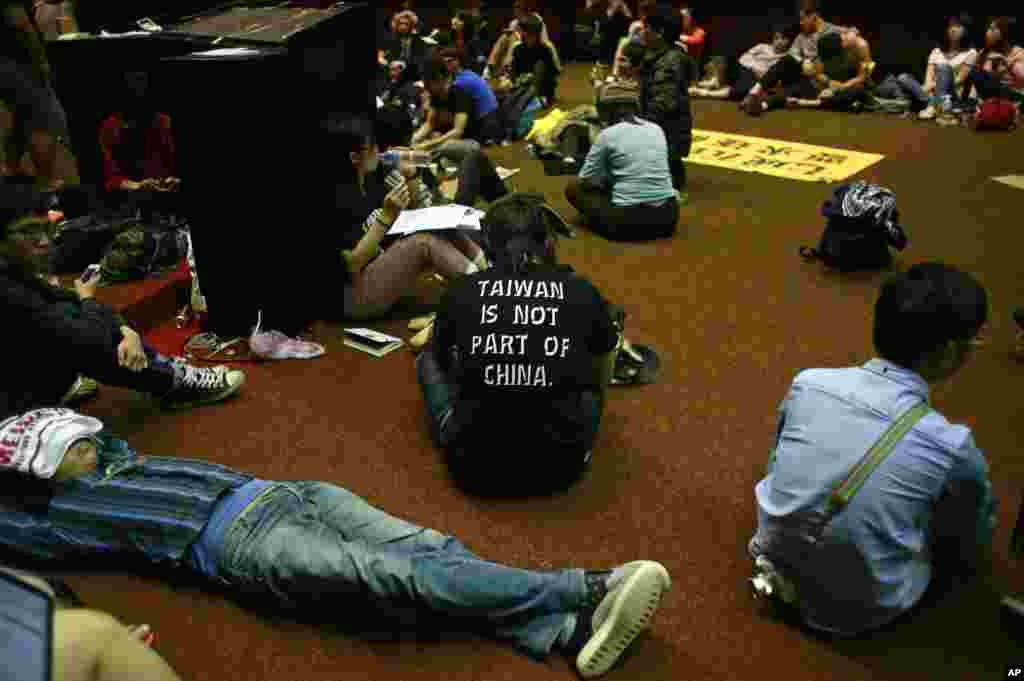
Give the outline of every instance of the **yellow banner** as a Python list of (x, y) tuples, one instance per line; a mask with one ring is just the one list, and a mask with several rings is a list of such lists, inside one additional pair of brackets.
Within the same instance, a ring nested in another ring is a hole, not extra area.
[(756, 172), (795, 180), (825, 182), (836, 182), (846, 179), (883, 159), (883, 155), (712, 131), (694, 129), (693, 142), (687, 161), (694, 164), (714, 166), (746, 172)]

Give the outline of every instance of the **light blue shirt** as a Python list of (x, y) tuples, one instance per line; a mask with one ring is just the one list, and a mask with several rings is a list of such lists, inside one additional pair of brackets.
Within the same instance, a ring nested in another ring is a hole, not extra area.
[(907, 410), (928, 397), (928, 385), (918, 374), (881, 359), (873, 359), (861, 367), (805, 370), (797, 376), (780, 408), (779, 438), (767, 477), (757, 483), (758, 531), (749, 544), (752, 555), (764, 554), (798, 589), (799, 606), (808, 625), (838, 634), (855, 634), (884, 625), (913, 606), (924, 593), (932, 577), (931, 540), (941, 537), (958, 542), (965, 559), (991, 543), (996, 504), (992, 496), (987, 464), (968, 427), (952, 424), (934, 410), (921, 419), (871, 475), (847, 507), (830, 522), (821, 546), (814, 550), (797, 529), (799, 514), (822, 509), (830, 492), (852, 469), (887, 428)]
[(675, 196), (668, 161), (668, 150), (666, 137), (660, 126), (640, 118), (636, 118), (637, 123), (621, 122), (603, 129), (590, 150), (578, 175), (579, 179), (591, 179), (611, 188), (613, 206), (623, 206), (663, 202)]

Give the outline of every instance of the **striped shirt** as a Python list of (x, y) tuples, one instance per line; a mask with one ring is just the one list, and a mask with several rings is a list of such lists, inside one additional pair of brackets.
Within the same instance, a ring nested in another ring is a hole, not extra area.
[(51, 494), (40, 504), (12, 502), (9, 494), (0, 494), (0, 549), (29, 557), (50, 560), (102, 554), (133, 554), (155, 563), (178, 567), (183, 564), (190, 546), (197, 540), (211, 516), (218, 501), (227, 492), (238, 488), (254, 478), (219, 465), (198, 460), (137, 455), (123, 440), (115, 439), (104, 432), (99, 435), (99, 464), (97, 472), (54, 485)]

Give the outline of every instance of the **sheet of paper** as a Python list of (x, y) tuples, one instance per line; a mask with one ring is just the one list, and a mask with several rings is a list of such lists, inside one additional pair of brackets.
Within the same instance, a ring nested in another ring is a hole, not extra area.
[(218, 57), (223, 56), (234, 56), (245, 55), (258, 52), (258, 50), (242, 47), (244, 48), (220, 48), (194, 53), (204, 56)]
[(501, 166), (497, 166), (496, 171), (500, 179), (504, 180), (518, 173), (521, 169), (511, 169), (505, 168)]
[(1024, 189), (1024, 175), (1009, 175), (1007, 176), (998, 176), (990, 178), (996, 181), (1018, 189)]
[(450, 205), (403, 211), (387, 233), (391, 235), (403, 235), (422, 231), (452, 229), (463, 227), (469, 207), (457, 204)]

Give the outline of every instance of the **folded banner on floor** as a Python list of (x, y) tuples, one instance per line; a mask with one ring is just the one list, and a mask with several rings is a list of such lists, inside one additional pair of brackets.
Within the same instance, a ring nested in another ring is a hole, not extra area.
[(841, 181), (880, 161), (884, 155), (727, 133), (694, 129), (693, 142), (687, 161), (694, 164), (715, 166), (746, 172), (756, 172), (795, 180), (825, 182), (836, 182)]

